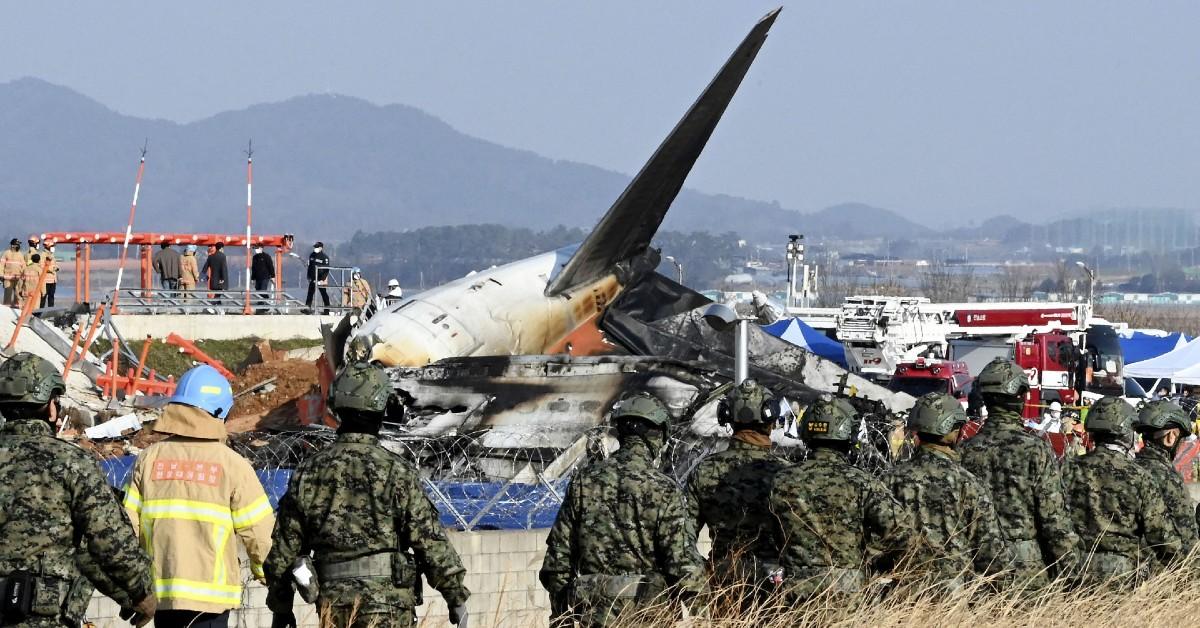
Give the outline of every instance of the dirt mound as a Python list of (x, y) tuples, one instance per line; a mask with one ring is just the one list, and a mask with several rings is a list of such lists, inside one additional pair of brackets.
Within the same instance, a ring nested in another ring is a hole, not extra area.
[(299, 424), (300, 414), (297, 404), (304, 395), (319, 394), (318, 369), (314, 362), (300, 360), (284, 360), (250, 365), (231, 382), (235, 395), (274, 378), (273, 382), (261, 389), (238, 397), (227, 424), (228, 432), (251, 431), (273, 427), (277, 428)]

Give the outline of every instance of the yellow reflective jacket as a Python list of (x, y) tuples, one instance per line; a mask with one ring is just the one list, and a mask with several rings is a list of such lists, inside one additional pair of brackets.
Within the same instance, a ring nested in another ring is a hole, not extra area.
[(3, 252), (0, 256), (0, 275), (6, 282), (16, 282), (20, 280), (27, 265), (24, 255), (18, 251), (14, 251), (10, 249)]
[(38, 282), (42, 277), (42, 263), (34, 264), (30, 263), (25, 269), (20, 284), (20, 292), (23, 298), (28, 298), (33, 295), (36, 291), (40, 293), (44, 292), (43, 287), (39, 286)]
[(205, 612), (220, 612), (241, 606), (242, 586), (235, 535), (242, 543), (251, 562), (251, 570), (257, 580), (263, 578), (262, 566), (269, 551), (274, 520), (271, 505), (249, 462), (227, 447), (225, 425), (200, 409), (170, 403), (153, 428), (172, 436), (145, 449), (137, 458), (126, 489), (125, 508), (154, 564), (155, 589), (160, 609), (182, 609)]

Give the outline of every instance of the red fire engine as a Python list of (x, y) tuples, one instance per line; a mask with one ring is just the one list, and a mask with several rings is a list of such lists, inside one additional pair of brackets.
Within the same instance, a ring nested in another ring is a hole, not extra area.
[[(1010, 353), (1005, 357), (1012, 358), (1029, 376), (1030, 390), (1022, 415), (1026, 419), (1040, 420), (1044, 410), (1052, 401), (1058, 401), (1064, 407), (1076, 405), (1080, 396), (1075, 383), (1079, 362), (1084, 357), (1070, 336), (1058, 332), (1031, 334), (1009, 346)], [(927, 360), (920, 358), (913, 362), (900, 364), (889, 385), (890, 388), (917, 396), (931, 392), (944, 392), (955, 397), (966, 405), (972, 386), (972, 379), (966, 362), (951, 360)], [(1075, 439), (1074, 435), (1055, 432), (1047, 432), (1042, 434), (1050, 443), (1060, 458)], [(980, 424), (972, 420), (963, 430), (963, 438), (969, 438), (976, 433)]]
[(899, 365), (889, 383), (889, 388), (894, 391), (903, 392), (916, 397), (932, 392), (946, 393), (958, 399), (965, 405), (973, 381), (967, 363), (962, 361), (918, 358), (913, 362), (906, 362)]

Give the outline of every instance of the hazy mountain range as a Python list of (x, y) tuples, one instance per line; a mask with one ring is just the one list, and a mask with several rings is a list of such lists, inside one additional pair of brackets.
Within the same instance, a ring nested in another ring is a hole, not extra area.
[[(393, 230), (441, 224), (494, 223), (543, 228), (555, 225), (592, 227), (628, 182), (628, 175), (578, 163), (554, 160), (464, 135), (433, 116), (404, 105), (377, 106), (353, 97), (314, 95), (227, 112), (188, 124), (124, 116), (70, 89), (28, 78), (0, 84), (0, 211), (9, 230), (124, 230), (140, 147), (148, 139), (147, 167), (135, 227), (143, 230), (242, 232), (245, 218), (245, 147), (251, 137), (255, 151), (254, 194), (254, 229), (265, 232), (292, 231), (302, 239), (345, 239), (356, 231)], [(787, 233), (914, 236), (924, 229), (893, 212), (861, 205), (844, 205), (805, 215), (771, 203), (684, 190), (669, 213), (665, 228), (679, 230), (735, 231), (747, 238), (776, 239)]]
[[(405, 105), (378, 106), (357, 98), (332, 95), (309, 95), (227, 112), (187, 124), (125, 116), (73, 90), (30, 78), (0, 84), (0, 224), (4, 236), (55, 230), (124, 231), (140, 147), (147, 140), (149, 151), (135, 229), (158, 231), (241, 233), (245, 223), (245, 145), (254, 139), (254, 229), (259, 232), (293, 232), (303, 242), (316, 239), (345, 240), (357, 231), (401, 230), (434, 225), (485, 223), (544, 229), (557, 225), (591, 228), (627, 184), (629, 175), (578, 163), (550, 159), (462, 134), (434, 116)], [(789, 232), (851, 240), (882, 237), (893, 239), (999, 237), (1025, 224), (1010, 217), (997, 217), (974, 227), (943, 231), (917, 224), (896, 212), (851, 202), (806, 214), (769, 202), (684, 190), (668, 215), (664, 230), (732, 232), (756, 241), (782, 241)]]

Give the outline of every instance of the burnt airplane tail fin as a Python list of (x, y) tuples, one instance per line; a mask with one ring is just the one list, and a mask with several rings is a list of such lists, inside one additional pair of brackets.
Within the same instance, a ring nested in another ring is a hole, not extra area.
[(548, 284), (545, 295), (554, 296), (609, 274), (617, 263), (640, 254), (648, 248), (662, 221), (764, 42), (768, 32), (782, 8), (770, 12), (757, 23), (695, 102), (562, 269)]

